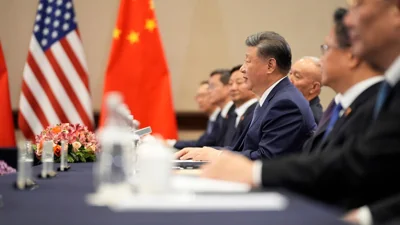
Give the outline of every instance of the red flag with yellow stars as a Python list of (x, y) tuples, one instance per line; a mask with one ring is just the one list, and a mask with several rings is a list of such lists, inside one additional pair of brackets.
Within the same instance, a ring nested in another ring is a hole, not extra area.
[(1, 42), (0, 43), (0, 103), (1, 107), (0, 114), (0, 147), (11, 147), (15, 146), (15, 141), (14, 126), (13, 122), (11, 105), (10, 98), (8, 78), (8, 75), (5, 61), (2, 49)]
[(124, 101), (128, 106), (135, 119), (139, 120), (141, 127), (151, 126), (153, 134), (159, 134), (168, 139), (175, 139), (177, 135), (176, 119), (172, 101), (170, 77), (163, 50), (155, 16), (154, 5), (151, 0), (121, 0), (117, 22), (113, 34), (113, 39), (112, 46), (105, 78), (103, 101), (103, 109), (101, 115), (101, 125), (105, 117), (104, 95), (111, 91), (118, 91), (123, 94)]

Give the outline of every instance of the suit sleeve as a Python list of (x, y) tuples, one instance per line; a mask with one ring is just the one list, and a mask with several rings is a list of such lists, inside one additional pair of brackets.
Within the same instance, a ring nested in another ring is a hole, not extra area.
[(189, 140), (185, 141), (177, 141), (173, 147), (177, 149), (182, 149), (188, 147), (196, 147), (196, 145), (197, 141), (195, 140)]
[(400, 219), (400, 194), (396, 195), (398, 196), (393, 196), (386, 199), (375, 204), (370, 205), (369, 208), (371, 212), (374, 224), (383, 224), (395, 218), (395, 217), (399, 217)]
[(305, 155), (292, 155), (292, 156), (269, 161), (264, 161), (262, 168), (262, 183), (264, 187), (284, 187), (289, 189), (327, 202), (339, 204), (346, 207), (352, 208), (358, 207), (366, 203), (375, 201), (385, 196), (385, 193), (389, 194), (398, 192), (399, 185), (397, 180), (400, 174), (399, 166), (400, 158), (400, 122), (399, 118), (400, 112), (400, 108), (394, 100), (392, 110), (382, 111), (377, 120), (373, 122), (362, 138), (357, 138), (358, 141), (352, 141), (351, 138), (341, 148), (331, 149), (317, 154)]
[(178, 149), (182, 149), (188, 147), (196, 147), (213, 146), (217, 146), (218, 144), (218, 139), (220, 131), (220, 127), (217, 125), (215, 125), (215, 126), (210, 134), (207, 134), (206, 132), (196, 141), (197, 140), (185, 141), (177, 141), (174, 146), (174, 148)]
[(300, 110), (296, 104), (289, 100), (285, 99), (277, 102), (274, 106), (272, 106), (261, 126), (262, 132), (259, 144), (258, 149), (246, 149), (241, 153), (253, 160), (263, 158), (267, 158), (269, 159), (273, 157), (292, 150), (291, 147), (299, 135), (303, 122), (303, 117)]

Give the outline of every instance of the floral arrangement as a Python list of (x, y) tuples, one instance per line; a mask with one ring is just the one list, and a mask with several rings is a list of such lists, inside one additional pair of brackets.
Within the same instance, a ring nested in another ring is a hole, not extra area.
[(44, 141), (53, 141), (53, 145), (54, 157), (56, 162), (60, 162), (61, 150), (61, 141), (63, 140), (67, 141), (68, 145), (68, 162), (92, 162), (96, 160), (96, 153), (98, 150), (98, 143), (95, 136), (93, 132), (89, 131), (87, 127), (81, 124), (75, 124), (64, 123), (51, 126), (49, 126), (38, 135), (36, 136), (35, 141), (36, 142), (33, 146), (37, 159), (41, 159), (42, 154), (43, 150), (43, 145)]
[(2, 175), (13, 174), (11, 173), (16, 173), (16, 170), (13, 168), (9, 166), (8, 166), (6, 162), (2, 160), (0, 160), (0, 176)]

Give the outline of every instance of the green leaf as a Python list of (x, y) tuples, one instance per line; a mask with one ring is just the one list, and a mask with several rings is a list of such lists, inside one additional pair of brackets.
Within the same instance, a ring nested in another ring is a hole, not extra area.
[(74, 159), (69, 155), (68, 156), (68, 162), (70, 163), (74, 163)]
[(85, 157), (81, 154), (78, 155), (81, 162), (86, 162), (86, 161)]
[(79, 159), (76, 154), (75, 152), (71, 152), (69, 155), (72, 157), (75, 162), (79, 160)]
[(92, 154), (88, 156), (87, 161), (90, 162), (95, 162), (96, 160), (96, 155), (94, 154)]

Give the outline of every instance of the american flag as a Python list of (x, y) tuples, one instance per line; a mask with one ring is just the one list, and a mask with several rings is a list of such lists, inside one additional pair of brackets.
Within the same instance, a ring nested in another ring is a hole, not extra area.
[(30, 42), (28, 55), (23, 74), (22, 88), (19, 105), (18, 123), (26, 139), (33, 139), (34, 135), (38, 134), (49, 125), (54, 125), (61, 122), (79, 123), (84, 124), (91, 128), (93, 127), (93, 116), (88, 77), (88, 72), (83, 49), (77, 26), (72, 0), (40, 0), (37, 10), (33, 32)]

